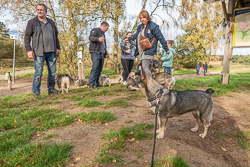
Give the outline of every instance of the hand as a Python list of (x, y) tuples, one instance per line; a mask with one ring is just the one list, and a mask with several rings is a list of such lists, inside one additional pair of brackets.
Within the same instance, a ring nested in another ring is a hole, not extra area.
[(131, 52), (128, 50), (126, 50), (125, 53), (129, 54)]
[(27, 51), (27, 54), (29, 58), (34, 58), (34, 54), (33, 51), (29, 51), (28, 53)]
[(162, 58), (159, 59), (162, 61)]
[(136, 74), (134, 72), (130, 72), (129, 75), (129, 77), (132, 77)]
[(61, 50), (57, 49), (56, 52), (56, 56), (60, 56), (58, 55), (61, 54)]
[(124, 43), (128, 43), (130, 41), (126, 38), (124, 41)]
[(139, 61), (138, 60), (137, 56), (135, 59), (135, 62)]
[(106, 55), (106, 58), (109, 58), (109, 55)]
[(103, 42), (105, 38), (103, 37), (101, 37), (97, 40), (99, 40), (99, 42)]
[(171, 52), (169, 51), (165, 52), (168, 54)]

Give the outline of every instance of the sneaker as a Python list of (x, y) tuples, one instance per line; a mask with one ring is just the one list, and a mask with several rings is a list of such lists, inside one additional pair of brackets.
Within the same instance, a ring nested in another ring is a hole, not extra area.
[(61, 94), (63, 92), (60, 90), (53, 89), (48, 91), (48, 95), (55, 94)]
[(40, 94), (40, 93), (36, 94), (33, 94), (34, 99), (35, 98), (41, 95)]
[(125, 81), (124, 80), (123, 85), (127, 85), (127, 81)]
[(98, 84), (96, 87), (103, 87), (103, 86)]

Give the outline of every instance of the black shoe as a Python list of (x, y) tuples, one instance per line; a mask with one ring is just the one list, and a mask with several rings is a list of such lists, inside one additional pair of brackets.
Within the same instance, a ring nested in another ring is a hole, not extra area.
[(102, 85), (98, 85), (95, 87), (104, 87)]
[(34, 99), (35, 98), (41, 95), (40, 94), (40, 93), (36, 94), (33, 94)]
[(61, 94), (63, 92), (60, 90), (53, 89), (48, 91), (48, 95), (55, 94)]

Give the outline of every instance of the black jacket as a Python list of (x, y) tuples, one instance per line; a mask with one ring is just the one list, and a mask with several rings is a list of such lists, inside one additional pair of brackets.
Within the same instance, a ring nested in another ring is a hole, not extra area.
[[(34, 19), (29, 20), (26, 28), (24, 40), (25, 46), (27, 52), (33, 50), (35, 55), (38, 56), (43, 56), (44, 52), (43, 47), (43, 37), (42, 33), (41, 24), (38, 18), (39, 17), (32, 18)], [(51, 19), (47, 18), (47, 21), (51, 24), (53, 31), (55, 47), (60, 50), (60, 45), (58, 37), (58, 32), (54, 22)], [(32, 38), (32, 49), (30, 44), (31, 40), (31, 36)], [(56, 53), (56, 50), (55, 51)]]
[[(104, 36), (105, 40), (104, 39), (105, 46), (106, 48), (106, 40), (105, 35), (100, 28), (95, 28), (91, 30), (89, 38), (90, 42), (90, 44), (89, 49), (90, 53), (98, 53), (99, 55), (100, 51), (100, 47), (102, 43), (101, 41), (100, 43), (98, 39), (101, 37), (102, 37), (102, 35)], [(104, 56), (106, 57), (107, 53), (105, 48), (105, 52)]]

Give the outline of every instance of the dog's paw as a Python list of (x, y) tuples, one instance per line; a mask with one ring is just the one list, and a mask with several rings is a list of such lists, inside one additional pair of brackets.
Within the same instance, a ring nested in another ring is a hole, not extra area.
[(160, 133), (160, 129), (159, 128), (156, 132), (156, 133)]
[(197, 132), (198, 128), (192, 128), (191, 131), (193, 132)]
[(156, 138), (161, 139), (165, 138), (164, 137), (164, 134), (163, 133), (159, 133), (156, 137)]
[(206, 135), (202, 134), (199, 134), (200, 137), (204, 139)]

